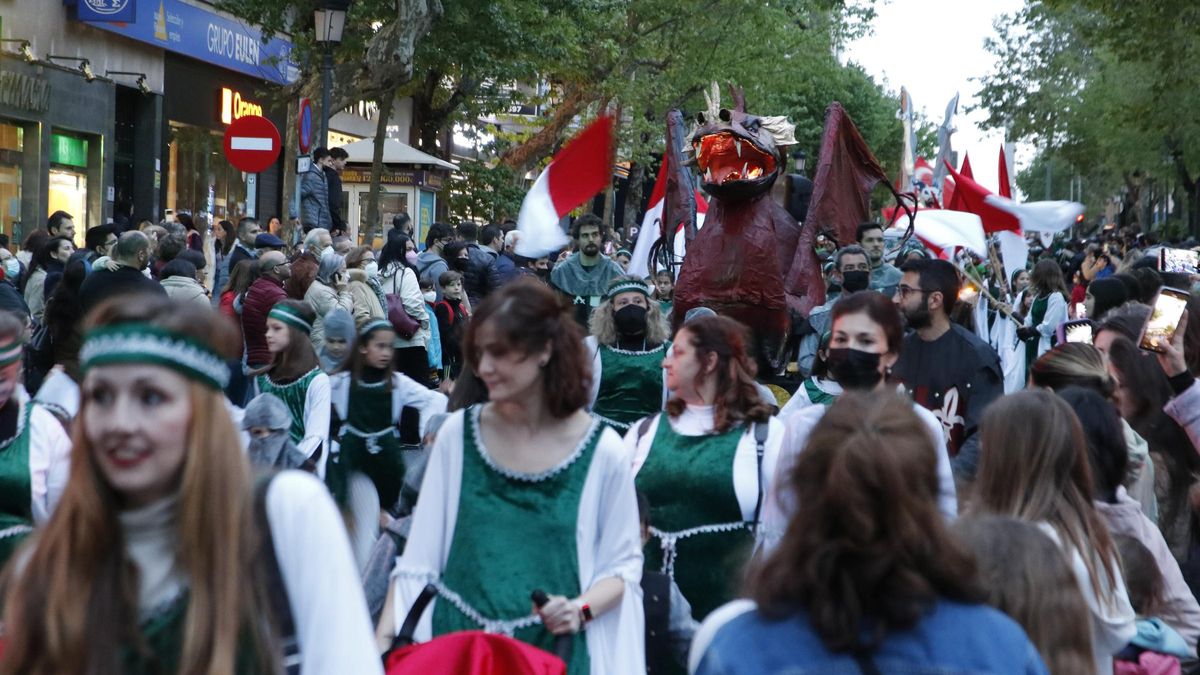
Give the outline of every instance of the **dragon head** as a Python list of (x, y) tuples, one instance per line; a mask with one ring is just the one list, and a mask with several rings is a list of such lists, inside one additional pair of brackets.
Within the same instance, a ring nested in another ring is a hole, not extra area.
[(692, 135), (691, 146), (705, 191), (720, 199), (743, 200), (768, 191), (783, 168), (782, 146), (794, 144), (794, 126), (788, 123), (785, 117), (762, 117), (746, 113), (743, 91), (736, 88), (730, 88), (736, 105), (733, 109), (719, 108), (719, 90), (714, 83), (712, 96), (705, 94), (708, 104), (708, 111), (696, 115), (697, 126)]

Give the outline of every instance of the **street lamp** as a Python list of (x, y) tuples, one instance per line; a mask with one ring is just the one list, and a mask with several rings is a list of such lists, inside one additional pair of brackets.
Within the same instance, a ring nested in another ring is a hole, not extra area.
[(332, 84), (333, 46), (341, 42), (346, 14), (351, 0), (317, 0), (314, 16), (314, 22), (316, 42), (322, 44), (324, 48), (322, 67), (322, 93), (320, 143), (322, 147), (328, 147), (328, 134), (330, 113), (329, 109)]
[(794, 161), (795, 172), (800, 175), (804, 175), (806, 164), (806, 152), (803, 150), (795, 151), (792, 156)]

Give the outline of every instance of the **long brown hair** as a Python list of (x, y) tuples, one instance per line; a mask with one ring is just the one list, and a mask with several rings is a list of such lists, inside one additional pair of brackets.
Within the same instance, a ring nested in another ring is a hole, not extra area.
[[(1046, 522), (1053, 527), (1066, 553), (1078, 552), (1087, 569), (1096, 598), (1106, 601), (1116, 585), (1116, 552), (1106, 527), (1093, 508), (1093, 483), (1085, 438), (1080, 422), (1068, 404), (1051, 392), (1039, 389), (1027, 389), (999, 399), (988, 407), (981, 423), (981, 456), (978, 476), (973, 487), (972, 511), (1008, 516), (1035, 523)], [(1101, 584), (1100, 572), (1106, 576), (1107, 584)]]
[(550, 345), (550, 359), (542, 371), (545, 402), (552, 416), (562, 419), (587, 405), (591, 384), (591, 361), (587, 353), (581, 328), (566, 312), (555, 293), (539, 281), (528, 278), (521, 278), (488, 295), (476, 310), (468, 324), (462, 347), (466, 362), (473, 373), (477, 371), (481, 355), (477, 343), (478, 330), (489, 322), (507, 347), (527, 355), (540, 351)]
[[(267, 374), (275, 381), (284, 382), (306, 374), (320, 365), (309, 335), (299, 330), (289, 323), (285, 323), (289, 336), (289, 344), (284, 350), (273, 355), (272, 361), (265, 367), (253, 372), (254, 375)], [(315, 320), (315, 314), (307, 302), (289, 299), (278, 302), (277, 305), (284, 305), (296, 311), (311, 325)]]
[[(888, 633), (913, 627), (937, 599), (977, 602), (984, 596), (975, 581), (975, 566), (971, 554), (949, 533), (938, 507), (937, 451), (926, 426), (917, 416), (910, 401), (892, 392), (851, 392), (844, 393), (819, 421), (780, 488), (799, 504), (776, 550), (749, 575), (748, 592), (765, 615), (780, 618), (803, 608), (827, 648), (835, 652), (876, 647)], [(874, 627), (870, 636), (861, 631), (867, 620)]]
[(1089, 610), (1065, 554), (1051, 539), (1034, 525), (1012, 518), (988, 515), (958, 519), (951, 529), (975, 554), (981, 581), (989, 596), (987, 602), (1019, 623), (1038, 650), (1053, 675), (1091, 675), (1095, 672)]
[[(722, 434), (741, 422), (768, 422), (773, 410), (761, 397), (754, 380), (758, 368), (747, 351), (747, 331), (743, 325), (730, 318), (718, 316), (706, 316), (687, 323), (676, 332), (675, 342), (685, 338), (695, 351), (697, 361), (703, 362), (710, 353), (717, 356), (716, 368), (710, 376), (716, 378), (717, 399), (714, 403), (714, 431)], [(679, 417), (687, 407), (681, 398), (670, 398), (665, 409), (671, 417)], [(706, 376), (699, 372), (695, 385), (699, 388), (701, 378)]]
[[(23, 564), (10, 565), (4, 577), (6, 642), (0, 673), (30, 675), (69, 673), (103, 674), (121, 672), (121, 645), (138, 645), (137, 568), (126, 558), (124, 536), (117, 519), (119, 496), (106, 481), (96, 461), (88, 434), (85, 396), (75, 426), (68, 482), (54, 513), (24, 551)], [(178, 564), (190, 588), (179, 673), (186, 675), (221, 675), (234, 672), (238, 646), (248, 634), (253, 636), (262, 668), (271, 673), (277, 669), (271, 637), (261, 621), (269, 607), (257, 565), (259, 537), (252, 519), (253, 499), (250, 470), (220, 391), (192, 381), (187, 388), (193, 409), (187, 432), (187, 451), (180, 478), (177, 510)], [(135, 303), (115, 299), (100, 306), (88, 317), (88, 328), (131, 321), (148, 322), (205, 342), (227, 358), (235, 353), (236, 333), (214, 313), (185, 310), (165, 299), (147, 298)]]
[(1065, 297), (1069, 296), (1061, 267), (1054, 259), (1043, 259), (1035, 265), (1030, 276), (1030, 285), (1035, 291), (1037, 296), (1045, 296), (1054, 293), (1060, 293)]

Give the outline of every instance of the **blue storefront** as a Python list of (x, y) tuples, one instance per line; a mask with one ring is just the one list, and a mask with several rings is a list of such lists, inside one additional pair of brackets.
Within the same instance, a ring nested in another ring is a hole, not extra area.
[[(291, 43), (277, 36), (264, 41), (260, 29), (222, 13), (210, 4), (180, 0), (66, 0), (75, 7), (79, 21), (163, 49), (163, 91), (153, 135), (130, 133), (125, 144), (117, 133), (118, 193), (123, 162), (144, 166), (147, 148), (156, 148), (153, 166), (154, 210), (209, 214), (213, 222), (250, 215), (265, 219), (282, 213), (282, 160), (268, 170), (253, 177), (236, 170), (223, 157), (221, 139), (226, 126), (242, 115), (257, 114), (273, 120), (283, 135), (286, 109), (278, 103), (277, 88), (298, 78), (297, 66), (291, 61)], [(130, 192), (145, 194), (144, 180), (131, 180)]]

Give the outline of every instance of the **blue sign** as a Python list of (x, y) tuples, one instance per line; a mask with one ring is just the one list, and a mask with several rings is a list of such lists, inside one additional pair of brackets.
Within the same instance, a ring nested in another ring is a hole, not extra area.
[(301, 107), (298, 140), (300, 148), (302, 152), (308, 152), (311, 145), (313, 126), (312, 121), (312, 111), (311, 104), (307, 104), (307, 99)]
[(77, 0), (77, 11), (79, 20), (99, 22), (128, 22), (134, 19), (137, 4), (136, 0)]
[[(258, 78), (280, 84), (289, 84), (299, 78), (299, 68), (291, 59), (292, 44), (288, 41), (277, 37), (264, 41), (260, 30), (255, 26), (179, 0), (141, 0), (76, 0), (79, 20), (91, 26)], [(85, 10), (85, 6), (102, 5), (109, 7), (120, 5), (130, 16), (125, 19), (90, 19), (94, 14)]]

